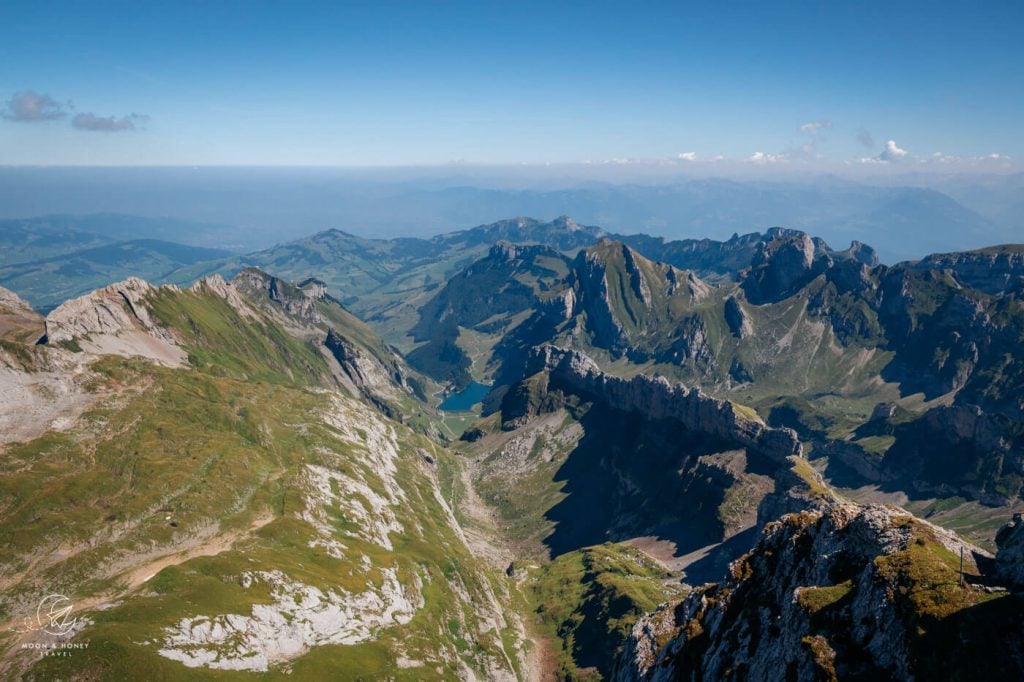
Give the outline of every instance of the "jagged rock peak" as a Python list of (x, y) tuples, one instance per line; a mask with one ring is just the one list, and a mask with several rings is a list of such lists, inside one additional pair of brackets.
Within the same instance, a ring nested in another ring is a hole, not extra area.
[(760, 244), (753, 258), (751, 266), (742, 276), (742, 285), (748, 300), (756, 304), (781, 300), (809, 281), (816, 274), (815, 261), (819, 254), (824, 254), (823, 260), (830, 260), (823, 244), (820, 248), (811, 237), (802, 232), (773, 228), (767, 232), (770, 238)]
[(186, 364), (186, 354), (180, 346), (177, 334), (154, 319), (149, 308), (152, 298), (160, 293), (180, 293), (178, 287), (171, 285), (156, 287), (141, 279), (134, 277), (94, 291), (82, 297), (65, 302), (50, 312), (45, 321), (45, 335), (40, 342), (50, 344), (74, 342), (79, 350), (96, 355), (112, 355), (144, 357), (169, 366), (182, 366)]
[(579, 231), (583, 229), (581, 225), (568, 215), (561, 215), (553, 220), (552, 223), (554, 226), (566, 229), (567, 231), (574, 232)]
[(755, 256), (754, 265), (781, 261), (788, 265), (805, 269), (809, 269), (813, 263), (817, 248), (814, 240), (807, 234), (799, 231), (773, 228), (767, 231), (765, 240)]
[(200, 279), (193, 283), (189, 290), (197, 293), (202, 292), (204, 289), (226, 298), (231, 290), (232, 285), (225, 280), (218, 272)]
[[(78, 298), (67, 301), (50, 312), (46, 318), (46, 336), (49, 343), (56, 343), (91, 334), (113, 334), (138, 327), (153, 331), (156, 327), (143, 300), (158, 288), (137, 277), (131, 277), (123, 281), (109, 285)], [(164, 285), (169, 290), (178, 291), (173, 285)]]
[(837, 252), (836, 256), (849, 258), (870, 267), (876, 267), (879, 263), (877, 253), (873, 247), (853, 239), (850, 246), (847, 250), (841, 252)]
[(572, 391), (597, 396), (619, 410), (638, 412), (651, 419), (674, 419), (690, 429), (720, 437), (746, 447), (779, 463), (785, 462), (787, 457), (802, 455), (802, 446), (794, 430), (769, 427), (751, 409), (705, 395), (697, 388), (688, 388), (682, 384), (671, 384), (666, 378), (641, 375), (626, 379), (604, 373), (591, 358), (577, 351), (545, 345), (533, 350), (528, 365), (529, 374), (547, 371), (554, 382), (564, 384)]
[(233, 309), (244, 317), (254, 319), (256, 315), (245, 302), (234, 282), (228, 282), (219, 274), (214, 274), (196, 281), (190, 289), (195, 293), (211, 293), (224, 299)]
[[(321, 296), (313, 295), (298, 286), (294, 285), (254, 267), (247, 267), (241, 271), (233, 278), (232, 283), (242, 292), (252, 296), (265, 297), (272, 301), (281, 305), (289, 314), (308, 319), (320, 319), (315, 307), (316, 301), (326, 297), (326, 286)], [(313, 294), (319, 292), (320, 288), (314, 285)]]
[(329, 296), (326, 283), (318, 278), (311, 277), (302, 281), (297, 284), (298, 288), (302, 290), (305, 295), (310, 298), (316, 300), (325, 300)]
[[(809, 238), (809, 235), (800, 230), (778, 226), (774, 226), (766, 230), (764, 234), (763, 242), (771, 242), (776, 240), (797, 238), (798, 239)], [(738, 235), (734, 234), (734, 238)]]
[(577, 306), (585, 306), (588, 310), (587, 322), (593, 332), (596, 342), (618, 356), (623, 354), (629, 349), (629, 338), (621, 322), (617, 317), (613, 308), (607, 273), (607, 263), (610, 254), (626, 247), (619, 243), (603, 239), (598, 245), (581, 250), (574, 261), (572, 271), (572, 284), (576, 290), (575, 299)]

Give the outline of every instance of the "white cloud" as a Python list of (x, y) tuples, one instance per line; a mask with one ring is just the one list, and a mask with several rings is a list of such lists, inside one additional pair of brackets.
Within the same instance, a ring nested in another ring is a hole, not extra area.
[(72, 126), (78, 130), (104, 132), (117, 132), (134, 130), (146, 124), (149, 120), (148, 116), (133, 113), (119, 118), (112, 116), (104, 117), (95, 115), (91, 113), (78, 113), (72, 120)]
[(886, 143), (885, 147), (877, 158), (881, 161), (888, 162), (895, 161), (903, 158), (908, 155), (908, 151), (904, 148), (900, 148), (894, 140), (890, 139)]
[(905, 149), (898, 146), (894, 140), (891, 139), (886, 142), (885, 147), (880, 154), (874, 157), (862, 157), (856, 160), (862, 164), (886, 164), (897, 161), (908, 156), (909, 152)]
[(763, 165), (788, 161), (786, 154), (770, 154), (759, 151), (757, 151), (746, 159), (747, 162), (757, 165)]
[(938, 152), (934, 152), (929, 158), (920, 160), (923, 163), (929, 163), (950, 164), (960, 162), (962, 158), (955, 155), (949, 155)]
[(4, 105), (0, 117), (10, 121), (31, 123), (57, 120), (67, 115), (67, 107), (47, 95), (27, 90), (14, 94)]
[(800, 126), (799, 129), (801, 133), (813, 135), (817, 134), (820, 130), (828, 129), (832, 127), (831, 121), (825, 120), (820, 121), (814, 121), (805, 123)]
[(676, 158), (683, 161), (691, 162), (696, 161), (698, 156), (696, 152), (692, 151), (678, 153)]

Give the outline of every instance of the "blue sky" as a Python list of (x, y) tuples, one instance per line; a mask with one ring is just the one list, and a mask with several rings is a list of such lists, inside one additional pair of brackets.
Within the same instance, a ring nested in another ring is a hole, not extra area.
[(393, 165), (618, 162), (804, 168), (1014, 168), (1024, 156), (1024, 3), (862, 2), (583, 3), (197, 2), (49, 2), (10, 0), (0, 4), (0, 164), (151, 165)]

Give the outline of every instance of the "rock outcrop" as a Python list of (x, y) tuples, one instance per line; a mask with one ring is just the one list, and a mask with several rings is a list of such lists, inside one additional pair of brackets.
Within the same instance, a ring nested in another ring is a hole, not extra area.
[(1024, 591), (1024, 515), (1018, 513), (1013, 516), (1012, 521), (1001, 527), (996, 536), (996, 544), (998, 549), (995, 559), (996, 572), (1004, 580), (1015, 589)]
[(48, 343), (57, 343), (91, 335), (117, 334), (124, 331), (138, 329), (152, 330), (156, 328), (144, 303), (144, 298), (155, 291), (155, 287), (143, 280), (134, 277), (94, 291), (84, 296), (65, 302), (52, 311), (46, 318), (46, 334)]
[(360, 348), (333, 329), (328, 329), (324, 344), (341, 366), (349, 377), (361, 391), (373, 393), (390, 390), (396, 385), (409, 392), (413, 392), (408, 383), (408, 378), (401, 365), (396, 361), (387, 366), (375, 357)]
[(777, 301), (788, 296), (814, 276), (817, 248), (813, 239), (805, 233), (774, 228), (766, 236), (766, 241), (762, 242), (743, 281), (743, 287), (748, 299), (755, 304)]
[(45, 325), (43, 317), (34, 311), (29, 304), (13, 292), (0, 287), (0, 339), (25, 343), (35, 343), (45, 334)]
[(948, 271), (962, 284), (989, 294), (999, 294), (1020, 285), (1024, 278), (1024, 245), (1005, 245), (973, 251), (931, 255), (913, 264), (913, 268), (926, 270)]
[[(150, 313), (147, 300), (158, 292), (158, 288), (138, 278), (133, 278), (96, 290), (86, 295), (63, 303), (48, 314), (45, 323), (47, 344), (71, 344), (94, 354), (134, 355), (148, 358), (170, 366), (185, 365), (186, 355), (179, 345), (177, 337), (154, 320)], [(163, 289), (173, 292), (179, 291), (176, 287), (167, 284)]]
[(890, 480), (903, 480), (920, 493), (945, 496), (962, 495), (996, 507), (1007, 504), (1019, 496), (1024, 488), (1024, 437), (1019, 426), (1004, 418), (987, 412), (976, 405), (952, 405), (933, 408), (911, 422), (895, 425), (892, 430), (895, 440), (881, 463), (881, 473)]
[(779, 463), (785, 462), (787, 457), (802, 454), (802, 447), (796, 432), (791, 429), (768, 427), (751, 409), (705, 395), (699, 388), (688, 388), (681, 384), (672, 384), (665, 378), (640, 375), (627, 379), (612, 376), (601, 371), (595, 362), (580, 352), (545, 345), (536, 349), (528, 364), (528, 373), (548, 372), (552, 385), (562, 387), (572, 392), (597, 397), (619, 410), (642, 413), (647, 419), (673, 419), (692, 430), (712, 435), (748, 448)]
[(305, 280), (306, 288), (300, 288), (255, 268), (247, 268), (236, 274), (231, 283), (242, 292), (257, 299), (266, 298), (280, 305), (289, 316), (313, 322), (319, 321), (319, 316), (316, 310), (315, 301), (327, 298), (326, 287), (310, 284), (316, 280)]
[[(601, 253), (593, 249), (587, 249), (580, 252), (573, 264), (572, 283), (576, 292), (577, 313), (584, 309), (587, 314), (586, 321), (593, 338), (593, 345), (608, 349), (614, 356), (621, 356), (630, 349), (630, 339), (624, 327), (617, 317), (610, 290), (607, 274), (607, 264)], [(602, 242), (600, 246), (606, 246), (611, 242)], [(628, 249), (622, 245), (623, 251)]]
[(724, 315), (727, 323), (732, 334), (740, 339), (748, 337), (753, 334), (753, 326), (749, 317), (744, 310), (741, 303), (733, 296), (729, 296), (726, 300), (724, 306)]
[(223, 298), (238, 314), (247, 319), (255, 319), (255, 313), (242, 297), (238, 287), (232, 282), (227, 282), (219, 273), (197, 280), (190, 288), (193, 293), (201, 293), (208, 292)]
[[(897, 680), (936, 679), (936, 673), (948, 673), (955, 680), (957, 671), (1004, 670), (1005, 680), (1022, 674), (1021, 660), (992, 647), (987, 637), (1004, 627), (1005, 648), (1019, 651), (1022, 631), (1011, 608), (995, 607), (983, 588), (959, 584), (957, 560), (963, 548), (967, 573), (975, 575), (986, 554), (950, 533), (894, 508), (831, 502), (827, 507), (788, 515), (766, 525), (756, 548), (731, 564), (726, 582), (697, 588), (684, 601), (663, 606), (637, 623), (618, 663), (615, 680), (732, 679), (888, 679)], [(970, 657), (974, 646), (989, 647), (990, 661), (980, 662)], [(970, 607), (991, 609), (991, 619), (966, 617)]]
[(835, 252), (835, 256), (841, 258), (848, 258), (873, 268), (879, 264), (877, 253), (874, 248), (857, 240), (853, 240), (849, 248), (844, 251)]

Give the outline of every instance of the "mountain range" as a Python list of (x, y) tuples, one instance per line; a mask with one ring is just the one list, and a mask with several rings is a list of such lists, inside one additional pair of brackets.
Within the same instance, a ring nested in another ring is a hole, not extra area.
[(138, 232), (123, 239), (151, 238), (247, 253), (301, 238), (327, 227), (339, 227), (361, 236), (429, 237), (447, 230), (491, 223), (515, 215), (547, 216), (572, 215), (582, 223), (601, 225), (610, 232), (628, 234), (643, 232), (676, 240), (696, 235), (719, 238), (781, 225), (809, 232), (840, 246), (856, 240), (873, 244), (885, 263), (923, 257), (926, 253), (972, 248), (1021, 240), (1020, 201), (1024, 173), (917, 173), (879, 174), (862, 178), (778, 173), (761, 177), (689, 177), (685, 168), (665, 167), (645, 178), (640, 167), (620, 166), (615, 170), (595, 166), (510, 169), (451, 166), (437, 169), (223, 168), (0, 168), (0, 219), (56, 213), (81, 216), (115, 212), (128, 216), (175, 216), (194, 225), (180, 229), (176, 237)]
[[(86, 230), (62, 254), (41, 239), (29, 263), (7, 263), (0, 278), (48, 305), (45, 318), (15, 293), (0, 289), (0, 502), (2, 675), (35, 679), (221, 679), (229, 677), (368, 679), (1016, 679), (1023, 673), (1024, 503), (1024, 245), (1001, 245), (885, 265), (865, 242), (838, 249), (816, 235), (778, 227), (719, 240), (620, 235), (564, 217), (548, 222), (521, 217), (430, 238), (371, 239), (333, 230), (242, 256), (137, 240), (94, 242)], [(57, 635), (24, 624), (51, 593), (73, 602), (76, 621)], [(96, 286), (83, 295), (60, 293), (91, 285), (59, 278), (62, 266), (87, 262)], [(39, 657), (31, 646), (89, 643), (68, 657)]]

